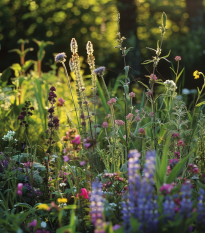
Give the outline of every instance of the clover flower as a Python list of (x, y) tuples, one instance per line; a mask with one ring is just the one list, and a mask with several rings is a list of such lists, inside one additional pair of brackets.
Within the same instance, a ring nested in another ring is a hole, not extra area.
[(107, 122), (103, 122), (102, 127), (104, 128), (108, 128), (108, 123)]
[(181, 60), (181, 56), (177, 56), (174, 58), (176, 61), (180, 61)]
[(130, 94), (129, 92), (129, 97), (134, 98), (135, 97), (135, 93), (131, 92)]
[(64, 100), (61, 98), (59, 98), (58, 101), (57, 106), (63, 106), (65, 101), (66, 100)]
[(115, 124), (119, 126), (123, 126), (125, 123), (121, 120), (115, 120)]
[(150, 76), (150, 80), (154, 82), (157, 80), (157, 76), (152, 74)]
[(107, 102), (107, 105), (110, 105), (116, 103), (116, 99), (114, 98), (113, 98)]
[(18, 183), (17, 188), (17, 193), (15, 194), (18, 194), (22, 196), (22, 192), (23, 184), (22, 183)]
[(65, 53), (63, 52), (58, 54), (55, 56), (55, 61), (58, 62), (64, 62), (67, 60), (65, 58), (67, 57)]
[(141, 134), (145, 135), (146, 132), (145, 129), (141, 128), (139, 130), (139, 134)]
[(133, 116), (132, 112), (131, 114), (130, 112), (126, 117), (127, 120), (132, 120)]
[(184, 146), (184, 142), (181, 140), (179, 140), (177, 144), (179, 146)]
[(140, 122), (141, 120), (142, 119), (138, 116), (136, 116), (135, 119), (136, 122)]

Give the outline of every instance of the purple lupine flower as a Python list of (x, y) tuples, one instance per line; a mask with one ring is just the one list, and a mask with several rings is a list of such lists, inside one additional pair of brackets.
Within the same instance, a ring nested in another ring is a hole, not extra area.
[(186, 184), (182, 184), (181, 189), (182, 194), (181, 195), (181, 201), (180, 203), (181, 207), (179, 211), (179, 212), (183, 217), (185, 219), (190, 218), (192, 213), (192, 206), (193, 204), (191, 200), (192, 194), (192, 184), (190, 183), (184, 183)]
[(90, 212), (92, 220), (92, 222), (94, 225), (95, 227), (97, 224), (97, 220), (102, 220), (103, 218), (104, 200), (102, 196), (103, 195), (102, 188), (102, 182), (100, 182), (96, 179), (92, 184), (92, 190), (90, 200), (90, 207), (91, 211)]
[(173, 196), (169, 196), (169, 195), (165, 197), (165, 201), (163, 203), (163, 213), (164, 221), (166, 221), (166, 222), (170, 220), (172, 220), (173, 222), (175, 214), (175, 209), (176, 205), (173, 199)]
[(205, 228), (205, 190), (204, 190), (200, 188), (199, 190), (199, 194), (197, 208), (197, 212), (198, 214), (197, 219), (197, 223), (198, 225), (202, 225), (203, 224)]

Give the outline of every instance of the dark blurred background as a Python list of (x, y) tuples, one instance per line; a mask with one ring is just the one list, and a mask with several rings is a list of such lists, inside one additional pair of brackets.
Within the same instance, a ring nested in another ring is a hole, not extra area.
[[(122, 35), (126, 37), (124, 46), (129, 47), (135, 47), (129, 53), (127, 57), (127, 64), (132, 67), (130, 79), (134, 80), (148, 74), (152, 69), (152, 64), (145, 66), (140, 65), (144, 60), (149, 59), (154, 56), (154, 52), (146, 49), (146, 47), (156, 48), (157, 41), (160, 37), (159, 27), (161, 23), (161, 16), (163, 11), (166, 12), (168, 19), (167, 24), (168, 30), (165, 36), (163, 45), (162, 55), (166, 55), (171, 49), (171, 54), (168, 59), (176, 66), (174, 59), (176, 55), (181, 56), (180, 68), (185, 67), (185, 87), (191, 89), (201, 85), (204, 80), (193, 80), (193, 71), (197, 70), (205, 72), (204, 60), (205, 56), (205, 37), (204, 28), (205, 24), (204, 11), (205, 1), (201, 0), (120, 0), (115, 1), (105, 0), (4, 0), (0, 0), (0, 74), (5, 69), (15, 63), (19, 62), (19, 56), (15, 53), (9, 53), (9, 50), (20, 47), (17, 41), (21, 38), (30, 40), (26, 47), (33, 47), (35, 51), (29, 52), (26, 56), (26, 60), (31, 59), (36, 60), (38, 47), (33, 41), (33, 39), (48, 41), (53, 41), (55, 45), (50, 45), (45, 48), (46, 54), (42, 64), (42, 69), (44, 73), (50, 69), (48, 63), (50, 59), (53, 63), (53, 53), (65, 52), (69, 58), (71, 54), (70, 49), (70, 42), (72, 38), (76, 38), (79, 46), (79, 55), (86, 58), (86, 44), (90, 39), (94, 46), (94, 54), (96, 58), (96, 67), (101, 66), (105, 66), (108, 71), (106, 79), (115, 78), (123, 69), (123, 61), (119, 50), (114, 48), (114, 43), (116, 39), (117, 26), (116, 21), (117, 12), (120, 12), (121, 16), (120, 26)], [(158, 68), (158, 76), (164, 80), (172, 78), (170, 68), (171, 64), (165, 61), (160, 61)], [(88, 66), (84, 73), (89, 73)]]

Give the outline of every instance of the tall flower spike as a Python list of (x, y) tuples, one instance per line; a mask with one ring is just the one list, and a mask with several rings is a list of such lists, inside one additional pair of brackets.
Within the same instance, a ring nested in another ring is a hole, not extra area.
[(94, 49), (93, 51), (93, 45), (91, 41), (88, 41), (86, 46), (87, 52), (88, 56), (89, 55), (93, 54)]
[(73, 53), (77, 53), (78, 51), (78, 46), (76, 41), (75, 38), (72, 38), (70, 46), (71, 48), (71, 52)]

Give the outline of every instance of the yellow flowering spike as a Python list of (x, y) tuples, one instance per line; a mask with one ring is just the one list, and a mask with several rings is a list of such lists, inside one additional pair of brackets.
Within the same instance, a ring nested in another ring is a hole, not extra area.
[(49, 206), (46, 204), (41, 204), (37, 206), (38, 209), (47, 210), (49, 210)]
[(67, 198), (59, 198), (57, 199), (58, 203), (66, 203), (67, 202)]
[(200, 75), (197, 69), (193, 74), (194, 78), (194, 79), (198, 79)]

